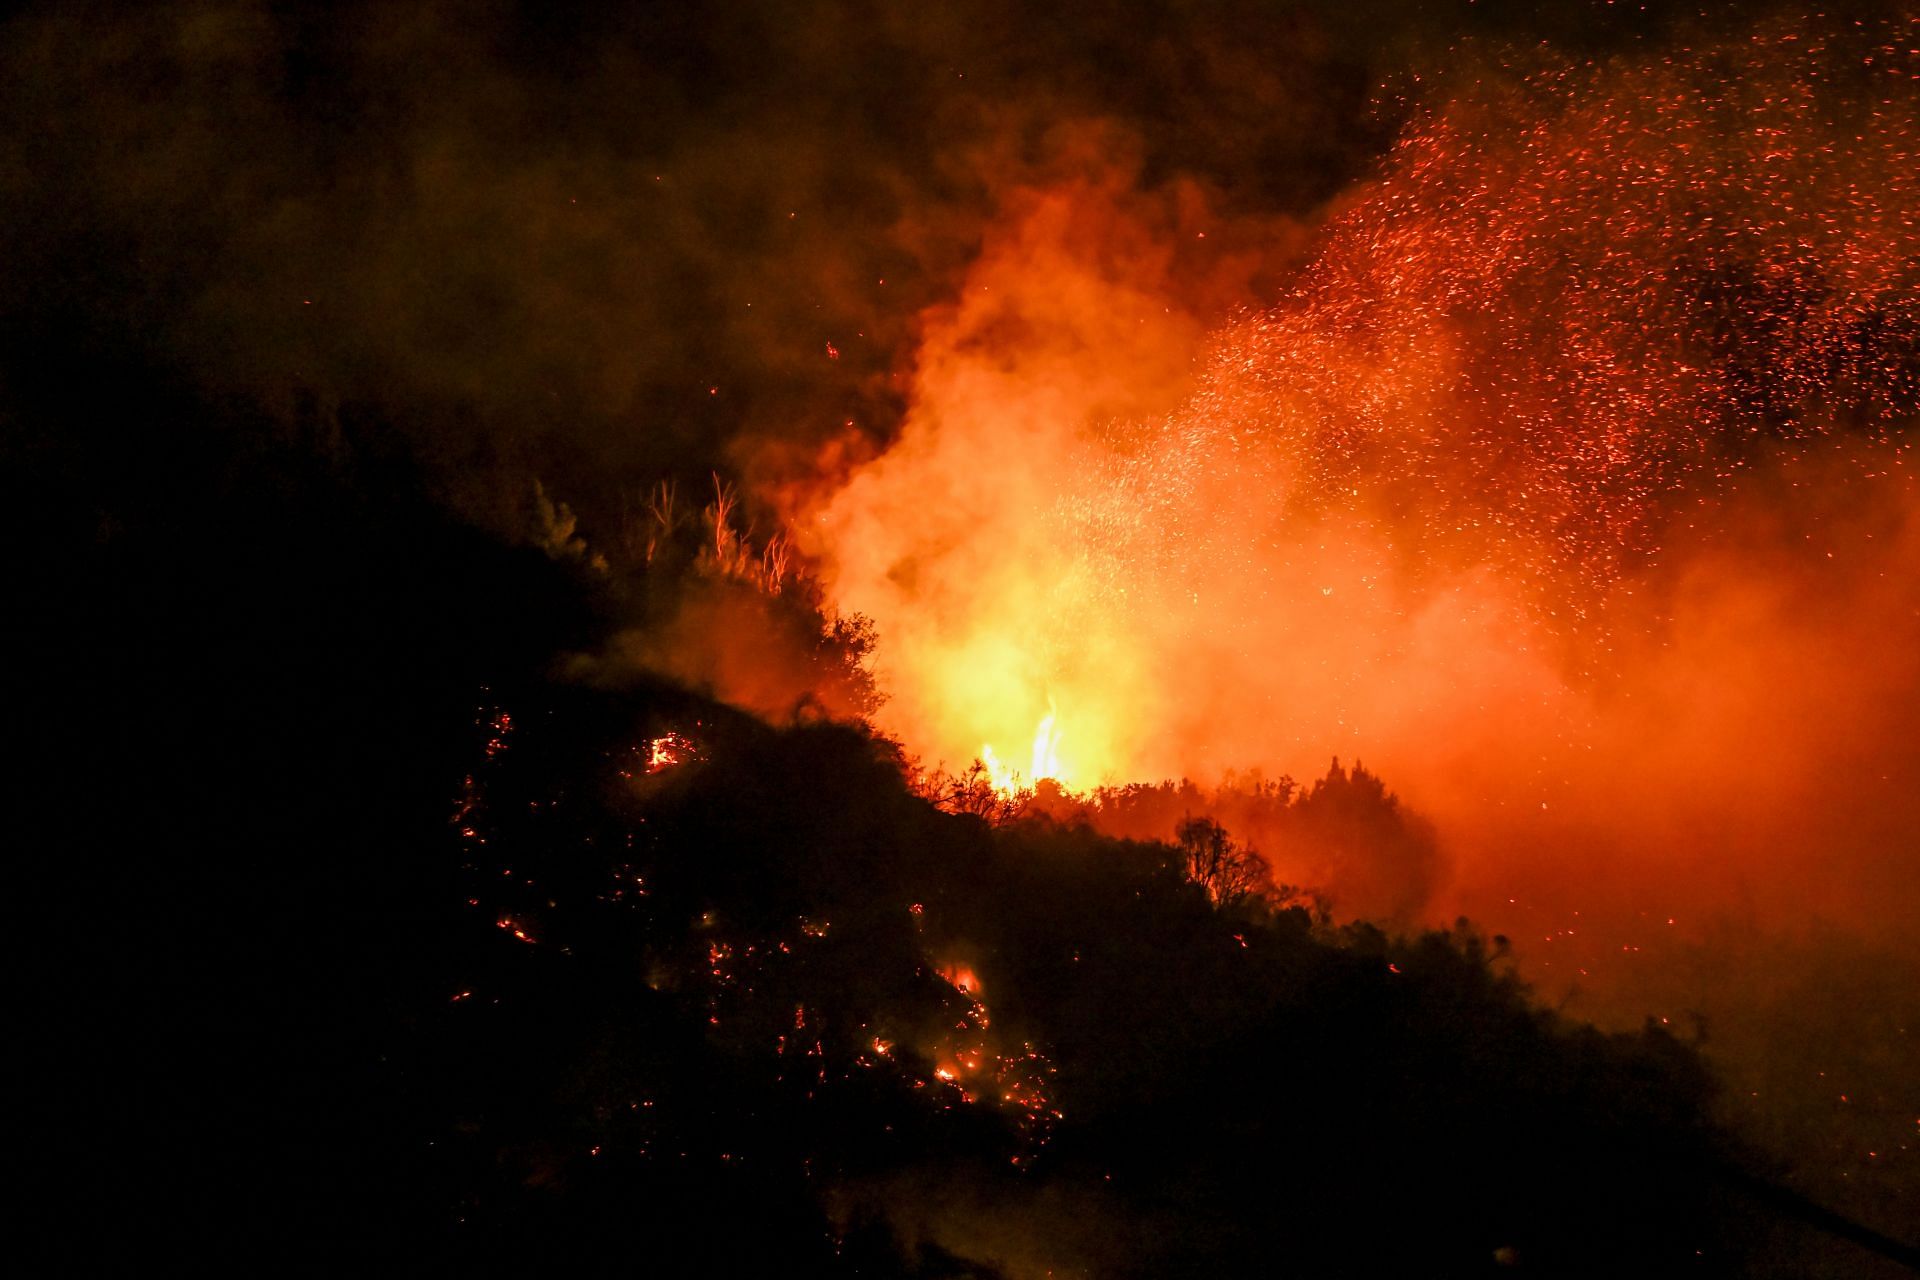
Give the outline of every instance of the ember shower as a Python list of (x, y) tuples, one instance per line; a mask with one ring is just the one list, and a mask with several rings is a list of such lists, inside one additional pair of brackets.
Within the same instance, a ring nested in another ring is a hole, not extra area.
[[(1374, 177), (1339, 199), (1281, 301), (1201, 336), (1164, 241), (1206, 235), (1204, 210), (1178, 223), (1124, 205), (1124, 179), (1024, 191), (989, 240), (958, 301), (927, 317), (905, 429), (892, 448), (804, 506), (796, 522), (840, 605), (878, 623), (883, 725), (925, 758), (1053, 776), (1071, 787), (1262, 768), (1310, 771), (1327, 753), (1360, 754), (1459, 830), (1519, 820), (1530, 836), (1563, 835), (1562, 813), (1608, 831), (1755, 807), (1700, 773), (1700, 762), (1736, 758), (1806, 782), (1869, 742), (1907, 783), (1913, 762), (1898, 726), (1847, 713), (1912, 688), (1919, 664), (1912, 582), (1920, 547), (1908, 434), (1920, 393), (1920, 114), (1912, 23), (1820, 28), (1794, 22), (1706, 45), (1570, 65), (1548, 55), (1442, 85)], [(1779, 900), (1840, 906), (1855, 909), (1892, 886), (1886, 865), (1828, 868), (1832, 845), (1782, 839), (1765, 856)], [(1112, 406), (1159, 397), (1170, 409), (1129, 419)]]

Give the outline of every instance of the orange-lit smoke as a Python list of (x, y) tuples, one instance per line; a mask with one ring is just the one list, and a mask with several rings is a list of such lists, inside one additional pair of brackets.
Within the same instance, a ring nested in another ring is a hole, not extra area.
[[(1252, 226), (1212, 215), (1206, 195), (1190, 185), (1137, 193), (1132, 165), (1085, 162), (1085, 173), (1055, 185), (1016, 189), (954, 302), (924, 317), (910, 418), (891, 450), (852, 472), (841, 490), (795, 517), (803, 547), (821, 558), (837, 605), (872, 617), (880, 632), (888, 702), (880, 721), (916, 751), (957, 766), (982, 757), (1002, 785), (1044, 776), (1081, 786), (1140, 767), (1139, 729), (1153, 722), (1155, 649), (1129, 633), (1129, 604), (1112, 596), (1127, 548), (1089, 544), (1085, 521), (1138, 520), (1153, 496), (1129, 494), (1106, 423), (1152, 420), (1174, 410), (1188, 391), (1210, 318), (1251, 297), (1249, 278), (1298, 249), (1302, 233), (1290, 225)], [(1095, 130), (1069, 146), (1111, 138)]]
[[(997, 780), (1044, 769), (1070, 787), (1260, 767), (1309, 775), (1330, 755), (1359, 756), (1441, 823), (1466, 861), (1462, 902), (1506, 884), (1513, 865), (1537, 880), (1632, 864), (1682, 894), (1721, 892), (1726, 882), (1696, 869), (1737, 858), (1837, 911), (1896, 880), (1864, 846), (1912, 836), (1915, 759), (1900, 725), (1916, 699), (1920, 535), (1906, 443), (1920, 385), (1920, 80), (1910, 22), (1831, 36), (1791, 27), (1674, 60), (1539, 69), (1489, 81), (1427, 117), (1332, 219), (1279, 304), (1219, 322), (1249, 274), (1246, 256), (1196, 281), (1208, 207), (1095, 177), (1015, 194), (953, 305), (926, 317), (909, 415), (896, 445), (821, 494), (795, 521), (838, 606), (874, 619), (885, 728), (930, 762), (959, 766), (991, 749)], [(1815, 873), (1836, 840), (1802, 841), (1815, 793), (1838, 786), (1880, 817), (1851, 819), (1844, 870)]]

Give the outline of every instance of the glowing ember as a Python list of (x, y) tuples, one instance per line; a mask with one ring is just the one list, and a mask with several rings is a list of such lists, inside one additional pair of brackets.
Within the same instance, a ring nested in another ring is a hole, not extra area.
[(671, 732), (650, 741), (646, 770), (647, 774), (655, 774), (676, 766), (696, 756), (696, 749), (693, 743), (681, 734)]

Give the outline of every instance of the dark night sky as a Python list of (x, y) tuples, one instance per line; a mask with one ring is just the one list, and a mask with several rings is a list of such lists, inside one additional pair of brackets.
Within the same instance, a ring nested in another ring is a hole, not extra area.
[(8, 25), (7, 141), (0, 191), (11, 239), (5, 321), (14, 351), (73, 332), (134, 351), (285, 420), (344, 411), (380, 414), (485, 520), (504, 498), (487, 487), (533, 469), (589, 507), (666, 469), (697, 476), (746, 434), (815, 441), (848, 419), (879, 437), (891, 430), (917, 313), (949, 293), (1005, 192), (1073, 170), (1061, 136), (1098, 121), (1148, 193), (1189, 177), (1211, 193), (1223, 215), (1251, 220), (1308, 217), (1368, 166), (1392, 135), (1415, 72), (1469, 74), (1463, 37), (1520, 44), (1548, 36), (1575, 53), (1659, 37), (1676, 5), (1241, 4), (1081, 5), (1049, 16), (1025, 5), (731, 4), (633, 9), (595, 5), (190, 5), (136, 15), (110, 6), (30, 10)]

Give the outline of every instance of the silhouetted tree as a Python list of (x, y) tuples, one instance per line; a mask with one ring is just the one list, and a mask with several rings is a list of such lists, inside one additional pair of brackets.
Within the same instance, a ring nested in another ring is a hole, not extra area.
[(1176, 830), (1177, 847), (1181, 850), (1186, 877), (1206, 890), (1212, 901), (1221, 906), (1237, 905), (1267, 890), (1271, 882), (1270, 869), (1265, 859), (1255, 850), (1239, 846), (1221, 825), (1210, 819), (1202, 817), (1184, 820)]

